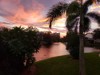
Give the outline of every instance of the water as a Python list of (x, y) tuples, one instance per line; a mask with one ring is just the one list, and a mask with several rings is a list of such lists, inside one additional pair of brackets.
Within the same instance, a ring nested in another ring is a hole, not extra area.
[[(41, 47), (38, 53), (35, 53), (34, 56), (36, 59), (36, 61), (38, 61), (46, 59), (53, 57), (65, 55), (68, 55), (69, 53), (67, 49), (66, 51), (66, 46), (62, 43), (57, 43), (53, 44), (51, 48), (49, 48)], [(96, 51), (100, 51), (100, 50), (99, 50), (93, 48), (87, 47), (83, 48), (85, 49), (85, 53), (88, 53)]]
[(45, 59), (58, 56), (67, 55), (69, 54), (67, 50), (66, 51), (66, 46), (64, 44), (60, 43), (56, 43), (52, 45), (51, 48), (49, 48), (41, 47), (38, 53), (35, 53), (34, 55), (36, 59), (36, 61), (44, 60)]

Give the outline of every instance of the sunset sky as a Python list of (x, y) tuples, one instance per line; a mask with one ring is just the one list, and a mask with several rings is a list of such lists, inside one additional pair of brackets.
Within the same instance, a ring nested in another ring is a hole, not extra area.
[[(49, 30), (47, 29), (51, 30), (48, 27), (48, 23), (44, 21), (46, 21), (46, 15), (51, 6), (55, 4), (60, 1), (62, 1), (69, 2), (73, 0), (0, 0), (0, 26), (10, 27), (19, 26), (27, 27), (28, 26), (32, 26), (36, 27), (40, 30)], [(65, 23), (65, 16), (61, 17), (63, 18), (57, 20), (53, 25), (53, 27), (52, 31), (60, 32), (64, 33), (62, 32), (66, 32)], [(100, 7), (99, 5), (98, 8), (93, 6), (88, 8), (90, 8), (89, 12), (90, 11), (96, 11), (100, 12), (98, 11)]]

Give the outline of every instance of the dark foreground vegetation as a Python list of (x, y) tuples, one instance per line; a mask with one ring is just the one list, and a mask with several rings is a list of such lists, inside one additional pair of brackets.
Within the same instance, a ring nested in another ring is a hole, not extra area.
[(35, 59), (33, 53), (39, 52), (38, 51), (41, 46), (49, 47), (55, 42), (59, 42), (60, 40), (60, 35), (58, 33), (44, 32), (40, 32), (35, 28), (30, 27), (25, 29), (20, 27), (15, 27), (11, 29), (5, 28), (0, 28), (0, 75), (20, 75), (24, 70), (28, 68), (34, 63)]
[[(57, 71), (60, 68), (62, 68), (67, 65), (67, 67), (65, 67), (66, 70), (61, 69), (61, 71), (58, 71), (57, 75), (62, 74), (58, 72), (68, 73), (70, 75), (71, 68), (76, 67), (78, 68), (79, 67), (75, 64), (78, 64), (78, 60), (72, 60), (73, 57), (73, 59), (78, 59), (79, 57), (79, 36), (76, 34), (72, 32), (68, 33), (67, 36), (67, 37), (60, 38), (60, 34), (59, 33), (43, 32), (39, 32), (38, 29), (30, 27), (25, 29), (20, 27), (15, 27), (11, 29), (5, 28), (0, 28), (0, 75), (25, 75), (30, 74), (27, 72), (30, 72), (31, 74), (30, 70), (32, 70), (32, 75), (33, 74), (34, 74), (33, 70), (37, 72), (37, 67), (34, 63), (35, 61), (35, 59), (33, 53), (39, 52), (38, 51), (41, 46), (49, 47), (48, 48), (55, 42), (62, 42), (66, 44), (67, 41), (67, 48), (70, 54), (72, 58), (71, 59), (69, 56), (65, 57), (62, 57), (60, 61), (58, 59), (60, 58), (58, 58), (52, 62), (52, 60), (48, 62), (49, 64), (49, 65), (54, 66), (52, 64), (60, 63), (59, 64), (59, 66), (57, 65), (55, 65), (55, 67), (53, 67), (54, 69), (57, 66), (58, 66)], [(98, 36), (100, 35), (97, 30), (96, 33), (94, 37), (95, 40), (99, 38)], [(41, 67), (42, 69), (42, 64), (40, 69), (40, 66), (38, 70), (42, 72)], [(76, 75), (78, 74), (76, 73), (78, 70), (78, 69), (74, 69)], [(56, 75), (55, 72), (49, 71), (52, 73)], [(47, 65), (43, 67), (46, 68), (49, 66)], [(48, 72), (49, 70), (54, 70), (49, 68), (48, 68)], [(45, 74), (50, 75), (46, 73), (46, 70), (45, 73), (46, 74), (42, 73), (45, 75)], [(66, 60), (62, 60), (64, 58), (66, 58)], [(32, 64), (33, 65), (34, 64), (34, 68), (33, 68)], [(72, 72), (72, 75), (73, 75), (74, 72)], [(61, 61), (61, 64), (60, 62)], [(73, 63), (70, 63), (71, 62)], [(64, 65), (61, 65), (62, 64)], [(66, 71), (67, 70), (69, 71)]]
[[(38, 69), (37, 75), (79, 75), (79, 61), (78, 60), (74, 60), (69, 56), (59, 56), (61, 57), (56, 57), (41, 61), (35, 63)], [(97, 55), (100, 53), (87, 53), (86, 55), (85, 53), (86, 67), (87, 75), (100, 75), (100, 57)]]

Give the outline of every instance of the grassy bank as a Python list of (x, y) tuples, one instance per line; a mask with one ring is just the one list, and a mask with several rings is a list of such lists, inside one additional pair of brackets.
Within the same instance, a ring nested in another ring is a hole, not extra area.
[(100, 53), (91, 53), (84, 55), (86, 56), (85, 60), (86, 58), (86, 67), (87, 75), (100, 75), (100, 57), (97, 55)]
[[(36, 75), (79, 75), (79, 64), (78, 60), (74, 60), (69, 56), (58, 56), (60, 57), (56, 57), (41, 61), (35, 63), (38, 68), (38, 74)], [(98, 57), (98, 53), (87, 53), (89, 54), (85, 54), (86, 63), (86, 67), (87, 75), (100, 75), (100, 57)]]

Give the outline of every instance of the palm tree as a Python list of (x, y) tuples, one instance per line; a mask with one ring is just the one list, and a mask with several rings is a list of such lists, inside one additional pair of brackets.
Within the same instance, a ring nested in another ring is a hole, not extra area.
[[(47, 15), (49, 23), (49, 27), (51, 28), (52, 27), (52, 23), (59, 17), (64, 13), (66, 13), (67, 18), (66, 21), (66, 26), (69, 31), (72, 30), (74, 31), (77, 27), (78, 25), (77, 21), (78, 23), (79, 21), (80, 17), (79, 19), (80, 15), (80, 10), (81, 6), (80, 8), (80, 3), (76, 2), (78, 1), (73, 1), (72, 3), (68, 4), (63, 2), (59, 2), (58, 4), (53, 5), (53, 6), (49, 11)], [(89, 6), (93, 4), (93, 0), (87, 0), (82, 6), (82, 11), (84, 14), (83, 13), (84, 17), (84, 22), (85, 20), (84, 25), (84, 32), (88, 31), (90, 23), (90, 18), (94, 18), (97, 22), (99, 25), (100, 21), (100, 15), (98, 14), (93, 12), (87, 13), (88, 9)]]
[[(84, 54), (83, 56), (84, 52), (84, 42), (83, 38), (84, 40), (84, 35), (83, 33), (89, 30), (89, 26), (91, 21), (90, 18), (94, 18), (99, 25), (100, 23), (100, 15), (96, 13), (93, 12), (87, 13), (88, 9), (89, 6), (93, 4), (96, 0), (88, 0), (83, 4), (82, 0), (79, 1), (81, 2), (73, 1), (73, 2), (69, 4), (62, 2), (62, 3), (60, 2), (52, 7), (48, 13), (47, 16), (49, 18), (49, 22), (50, 22), (49, 26), (51, 29), (52, 23), (53, 22), (60, 16), (64, 13), (66, 13), (66, 15), (68, 18), (66, 20), (66, 26), (68, 30), (68, 32), (73, 31), (77, 33), (79, 33), (80, 39), (80, 48), (79, 57), (80, 61), (79, 59), (80, 65), (80, 75), (85, 75), (84, 60)], [(80, 21), (80, 26), (79, 24)]]

